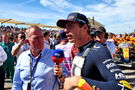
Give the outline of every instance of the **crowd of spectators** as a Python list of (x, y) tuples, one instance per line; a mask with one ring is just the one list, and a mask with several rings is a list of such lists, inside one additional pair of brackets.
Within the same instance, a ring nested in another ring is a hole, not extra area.
[[(47, 30), (43, 28), (42, 31), (44, 38), (44, 44), (45, 48), (52, 49), (62, 49), (64, 50), (65, 58), (64, 62), (63, 62), (66, 67), (66, 68), (70, 77), (71, 73), (71, 71), (70, 70), (72, 65), (72, 61), (73, 59), (79, 51), (79, 50), (75, 44), (76, 43), (73, 43), (69, 42), (67, 36), (66, 38), (66, 33), (62, 30)], [(135, 43), (135, 35), (134, 33), (126, 34), (128, 33), (123, 34), (119, 34), (109, 33), (105, 31), (98, 28), (95, 30), (99, 31), (98, 34), (93, 36), (92, 39), (98, 42), (99, 42), (104, 45), (105, 44), (107, 45), (108, 43), (108, 47), (107, 47), (110, 51), (111, 55), (112, 53), (112, 58), (118, 58), (115, 55), (116, 48), (118, 47), (120, 43), (126, 42), (127, 43), (131, 43), (134, 47)], [(8, 51), (8, 55), (10, 53), (14, 59), (14, 62), (15, 64), (12, 63), (12, 65), (14, 65), (16, 64), (17, 60), (16, 57), (18, 58), (17, 53), (13, 54), (14, 51), (13, 50), (17, 50), (18, 53), (19, 51), (18, 51), (24, 43), (20, 43), (22, 42), (22, 40), (18, 41), (19, 36), (20, 32), (26, 33), (26, 28), (20, 28), (16, 26), (7, 26), (1, 25), (0, 28), (0, 42), (2, 43), (2, 35), (7, 35), (9, 41), (13, 43), (12, 47), (10, 47), (10, 51)], [(11, 78), (13, 80), (14, 69), (12, 70), (12, 74), (10, 77), (9, 70), (11, 69), (7, 68), (4, 70), (6, 71), (5, 74), (6, 78)], [(11, 59), (11, 56), (7, 58)], [(24, 52), (25, 51), (29, 49), (28, 47)], [(21, 53), (24, 51), (22, 49), (22, 51)], [(103, 39), (103, 43), (102, 41)], [(0, 45), (2, 46), (2, 44)], [(15, 43), (15, 47), (14, 45)], [(112, 45), (114, 46), (111, 46)], [(13, 46), (13, 49), (12, 48)], [(20, 53), (19, 54), (20, 56)]]
[[(13, 41), (16, 37), (19, 32), (25, 32), (26, 30), (26, 28), (22, 28), (15, 26), (9, 26), (1, 25), (0, 28), (0, 43), (2, 41), (1, 37), (3, 33), (7, 33), (7, 35), (8, 35), (10, 40)], [(42, 31), (43, 33), (47, 31), (49, 31), (50, 35), (50, 37), (56, 37), (56, 33), (60, 30), (55, 29), (57, 30), (48, 30), (43, 28)]]

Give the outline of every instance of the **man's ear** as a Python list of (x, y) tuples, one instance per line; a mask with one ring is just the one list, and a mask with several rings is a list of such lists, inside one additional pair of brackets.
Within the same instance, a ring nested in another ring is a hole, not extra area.
[(88, 27), (85, 23), (83, 27), (85, 31), (88, 31)]

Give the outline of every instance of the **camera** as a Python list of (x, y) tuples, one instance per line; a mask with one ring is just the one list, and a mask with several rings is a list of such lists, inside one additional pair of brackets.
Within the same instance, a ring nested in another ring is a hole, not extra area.
[(101, 33), (100, 31), (96, 31), (96, 29), (92, 29), (94, 30), (91, 30), (90, 35), (93, 37), (99, 36)]

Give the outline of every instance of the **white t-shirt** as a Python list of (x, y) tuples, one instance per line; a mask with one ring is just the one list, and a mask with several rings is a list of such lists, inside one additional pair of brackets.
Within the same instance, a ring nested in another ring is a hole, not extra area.
[(50, 42), (49, 44), (48, 40), (44, 40), (44, 47), (50, 49)]
[(115, 54), (115, 49), (116, 47), (114, 43), (109, 41), (106, 41), (105, 44), (106, 44), (108, 48), (111, 53), (111, 54)]

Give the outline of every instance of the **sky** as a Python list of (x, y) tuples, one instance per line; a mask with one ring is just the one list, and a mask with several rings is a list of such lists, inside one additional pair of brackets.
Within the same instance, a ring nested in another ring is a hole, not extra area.
[(62, 19), (66, 19), (69, 13), (74, 12), (79, 12), (84, 14), (88, 17), (92, 18), (94, 15), (95, 20), (103, 24), (107, 31), (108, 32), (112, 32), (117, 34), (122, 33), (129, 33), (134, 31), (135, 29), (135, 0), (0, 0), (0, 18), (10, 19), (14, 19), (18, 21), (21, 21), (29, 23), (40, 23), (51, 26), (56, 26), (56, 24), (57, 20)]

